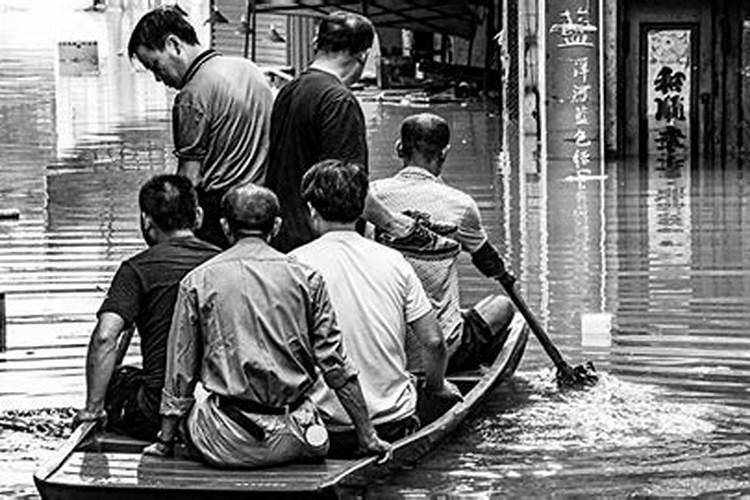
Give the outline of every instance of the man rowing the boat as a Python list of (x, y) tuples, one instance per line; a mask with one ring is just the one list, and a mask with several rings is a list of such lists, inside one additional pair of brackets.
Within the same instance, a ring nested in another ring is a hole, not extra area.
[[(372, 194), (391, 210), (410, 213), (418, 218), (427, 217), (432, 220), (455, 225), (458, 229), (454, 237), (469, 254), (475, 267), (487, 277), (497, 278), (505, 272), (503, 263), (483, 228), (477, 203), (467, 194), (445, 184), (440, 176), (450, 145), (450, 131), (447, 122), (436, 114), (424, 113), (407, 117), (401, 124), (401, 136), (396, 145), (397, 154), (402, 160), (402, 168), (395, 176), (373, 182)], [(486, 297), (465, 313), (460, 308), (457, 263), (458, 257), (431, 261), (411, 258), (407, 255), (437, 311), (438, 321), (446, 339), (450, 355), (448, 372), (474, 368), (481, 364), (491, 363), (502, 348), (510, 328), (526, 327), (521, 316), (516, 314), (511, 301), (503, 295), (493, 295)]]
[[(321, 20), (316, 34), (314, 59), (308, 68), (293, 80), (282, 87), (273, 104), (269, 158), (266, 186), (272, 189), (280, 199), (284, 224), (278, 235), (272, 241), (273, 246), (283, 252), (288, 252), (314, 239), (316, 235), (312, 229), (307, 206), (300, 193), (300, 182), (306, 171), (317, 162), (331, 158), (358, 164), (368, 172), (368, 153), (365, 118), (358, 100), (349, 87), (360, 79), (375, 35), (375, 30), (371, 21), (360, 14), (340, 11), (332, 13)], [(437, 257), (458, 252), (458, 246), (453, 240), (442, 238), (431, 231), (434, 227), (424, 221), (415, 221), (397, 212), (390, 212), (375, 199), (368, 199), (365, 215), (367, 220), (391, 234), (393, 246), (407, 248), (425, 257)]]
[[(388, 456), (390, 445), (378, 437), (369, 418), (356, 371), (343, 350), (341, 336), (323, 278), (316, 271), (271, 248), (267, 242), (278, 230), (281, 223), (278, 200), (270, 190), (252, 184), (231, 188), (222, 201), (222, 227), (233, 246), (188, 274), (181, 282), (168, 344), (165, 382), (161, 403), (162, 425), (157, 442), (147, 448), (145, 453), (166, 455), (174, 438), (178, 419), (187, 417), (188, 444), (208, 463), (221, 467), (256, 467), (302, 460), (319, 459), (327, 453), (329, 446), (327, 432), (310, 396), (319, 371), (328, 386), (333, 389), (355, 426), (360, 447), (364, 452)], [(196, 403), (193, 392), (198, 379), (210, 395)]]
[[(139, 194), (140, 218), (142, 234), (149, 248), (123, 262), (117, 271), (97, 315), (98, 320), (89, 343), (86, 365), (87, 395), (85, 407), (75, 415), (74, 426), (83, 421), (106, 420), (109, 428), (140, 439), (154, 440), (159, 427), (159, 407), (164, 378), (167, 340), (179, 282), (193, 268), (219, 253), (219, 249), (196, 238), (192, 232), (201, 222), (202, 212), (198, 206), (196, 193), (189, 180), (178, 175), (160, 175), (149, 180), (142, 187)], [(141, 340), (142, 369), (129, 366), (117, 367), (119, 353), (125, 353), (129, 337), (124, 338), (125, 344), (119, 341), (124, 331), (135, 324)]]
[(270, 118), (273, 98), (271, 89), (261, 70), (249, 59), (222, 55), (201, 45), (194, 29), (177, 6), (164, 6), (147, 13), (136, 24), (128, 44), (128, 52), (131, 59), (135, 57), (165, 85), (178, 90), (172, 107), (174, 148), (178, 161), (177, 173), (190, 179), (198, 191), (200, 204), (204, 211), (204, 222), (196, 236), (226, 249), (229, 245), (219, 225), (221, 197), (230, 187), (249, 182), (264, 182), (269, 144)]
[[(356, 165), (335, 160), (327, 160), (316, 164), (304, 174), (301, 186), (302, 197), (310, 207), (312, 228), (321, 237), (295, 250), (291, 254), (320, 272), (326, 282), (342, 333), (345, 348), (359, 372), (359, 378), (371, 418), (379, 435), (388, 441), (395, 441), (414, 429), (417, 392), (412, 375), (407, 371), (405, 345), (407, 326), (411, 328), (424, 347), (426, 379), (426, 390), (440, 398), (460, 400), (460, 393), (454, 385), (444, 379), (447, 357), (443, 336), (438, 328), (434, 311), (413, 269), (400, 253), (363, 237), (356, 232), (355, 225), (363, 211), (368, 190), (367, 173)], [(350, 456), (357, 444), (351, 420), (331, 390), (318, 381), (314, 396), (330, 434), (332, 456)]]

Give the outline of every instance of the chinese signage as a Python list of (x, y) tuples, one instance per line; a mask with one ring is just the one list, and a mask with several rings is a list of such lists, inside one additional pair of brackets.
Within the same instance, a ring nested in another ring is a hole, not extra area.
[(588, 0), (565, 0), (552, 2), (547, 0), (547, 68), (546, 72), (547, 88), (547, 140), (548, 156), (552, 159), (567, 159), (573, 170), (572, 174), (579, 177), (600, 174), (598, 160), (601, 156), (600, 110), (601, 100), (599, 89), (599, 39), (598, 10), (596, 2)]
[(692, 83), (690, 77), (691, 30), (687, 29), (655, 29), (647, 31), (647, 82), (646, 93), (648, 136), (648, 156), (656, 159), (662, 169), (669, 171), (684, 167), (689, 158), (690, 140), (690, 97)]
[(646, 71), (645, 102), (646, 106), (649, 195), (648, 203), (649, 251), (651, 266), (648, 274), (660, 284), (650, 301), (653, 308), (660, 310), (680, 311), (685, 305), (679, 291), (690, 291), (691, 233), (690, 188), (690, 145), (691, 125), (690, 121), (692, 81), (691, 76), (691, 29), (650, 29), (645, 33), (646, 47)]

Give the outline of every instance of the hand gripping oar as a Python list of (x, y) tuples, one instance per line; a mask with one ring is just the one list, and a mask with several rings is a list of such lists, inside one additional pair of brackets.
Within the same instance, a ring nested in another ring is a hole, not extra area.
[(537, 338), (557, 369), (556, 378), (559, 387), (581, 388), (595, 385), (599, 379), (592, 362), (588, 361), (583, 365), (571, 366), (565, 361), (557, 348), (553, 345), (551, 340), (525, 302), (515, 289), (516, 278), (506, 271), (497, 278), (509, 297), (526, 321), (532, 331)]

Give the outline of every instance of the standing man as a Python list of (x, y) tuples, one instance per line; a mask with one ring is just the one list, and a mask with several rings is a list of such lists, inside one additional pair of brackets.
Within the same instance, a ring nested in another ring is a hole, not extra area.
[[(432, 307), (415, 272), (400, 253), (359, 235), (354, 228), (363, 211), (368, 187), (367, 175), (356, 165), (335, 160), (327, 160), (314, 165), (302, 178), (302, 197), (310, 206), (312, 226), (319, 238), (295, 250), (291, 254), (320, 272), (326, 282), (342, 333), (344, 346), (360, 374), (359, 378), (371, 417), (379, 435), (388, 441), (400, 439), (414, 429), (417, 394), (413, 376), (407, 371), (406, 328), (410, 327), (425, 350), (425, 391), (439, 398), (454, 401), (462, 399), (459, 390), (444, 378), (447, 361), (446, 347)], [(330, 390), (318, 382), (314, 397), (331, 434), (331, 456), (347, 456), (357, 444), (350, 419)]]
[(178, 90), (173, 106), (173, 138), (178, 164), (177, 173), (190, 179), (197, 188), (200, 204), (204, 212), (204, 223), (196, 235), (225, 249), (229, 245), (219, 225), (221, 198), (231, 187), (249, 182), (263, 183), (265, 177), (269, 140), (270, 116), (273, 99), (271, 89), (260, 69), (251, 61), (243, 58), (222, 56), (216, 51), (204, 49), (199, 42), (195, 30), (176, 7), (161, 7), (148, 13), (139, 20), (131, 35), (128, 46), (129, 57), (135, 57), (165, 85)]
[[(357, 164), (368, 171), (368, 155), (365, 119), (357, 99), (348, 87), (361, 77), (375, 34), (374, 25), (364, 16), (347, 12), (334, 12), (320, 22), (316, 39), (314, 60), (309, 67), (296, 78), (282, 87), (275, 100), (271, 120), (270, 162), (265, 184), (279, 196), (284, 223), (279, 234), (271, 243), (280, 251), (287, 252), (314, 239), (307, 206), (300, 193), (300, 183), (305, 172), (315, 163), (328, 159), (335, 159)], [(442, 239), (429, 231), (429, 225), (418, 224), (408, 217), (388, 211), (375, 200), (368, 199), (365, 215), (367, 220), (394, 236), (392, 246), (435, 257), (458, 252), (458, 247), (453, 241)]]
[[(219, 249), (196, 238), (193, 233), (194, 228), (200, 225), (202, 213), (198, 205), (195, 190), (186, 178), (175, 175), (160, 175), (146, 182), (140, 190), (139, 199), (141, 228), (143, 236), (149, 247), (121, 264), (113, 279), (106, 297), (98, 313), (98, 321), (90, 339), (86, 364), (87, 395), (85, 407), (74, 417), (74, 425), (84, 421), (106, 419), (108, 427), (140, 439), (154, 440), (159, 427), (159, 407), (165, 372), (167, 339), (180, 280), (193, 268), (219, 253)], [(141, 341), (142, 369), (129, 366), (116, 367), (118, 350), (123, 352), (127, 345), (118, 346), (121, 333), (136, 324)]]
[[(400, 140), (396, 143), (397, 154), (402, 160), (402, 168), (395, 176), (374, 182), (371, 194), (392, 210), (412, 211), (429, 215), (433, 221), (455, 225), (457, 231), (454, 237), (471, 257), (473, 265), (485, 276), (496, 279), (505, 273), (504, 265), (493, 245), (489, 240), (482, 224), (477, 203), (467, 194), (445, 184), (440, 176), (450, 145), (450, 131), (447, 122), (436, 114), (424, 113), (407, 117), (402, 123)], [(448, 372), (474, 368), (479, 364), (492, 362), (502, 348), (510, 328), (523, 328), (525, 324), (508, 298), (501, 295), (488, 296), (464, 313), (460, 308), (457, 262), (456, 258), (430, 261), (409, 258), (437, 312), (440, 325), (446, 339), (450, 355)]]
[[(323, 279), (317, 272), (270, 247), (266, 242), (280, 227), (278, 199), (269, 189), (250, 184), (231, 188), (222, 201), (224, 217), (220, 222), (234, 246), (187, 274), (181, 283), (169, 338), (165, 383), (161, 401), (162, 427), (157, 442), (147, 448), (146, 453), (166, 455), (174, 436), (178, 419), (186, 415), (189, 441), (208, 463), (221, 467), (256, 467), (323, 457), (328, 450), (328, 436), (319, 414), (310, 398), (319, 368), (327, 385), (333, 389), (354, 424), (361, 451), (388, 455), (391, 445), (379, 439), (369, 418), (356, 371), (344, 353), (339, 330)], [(192, 391), (199, 379), (210, 396), (196, 403)]]

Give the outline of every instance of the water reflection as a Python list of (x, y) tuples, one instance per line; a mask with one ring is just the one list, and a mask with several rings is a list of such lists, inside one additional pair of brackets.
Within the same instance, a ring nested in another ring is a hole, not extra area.
[[(519, 279), (524, 297), (570, 362), (593, 359), (605, 375), (600, 386), (583, 393), (559, 393), (551, 384), (550, 361), (532, 340), (518, 378), (496, 390), (491, 402), (452, 440), (413, 470), (352, 492), (353, 497), (535, 496), (597, 494), (618, 496), (750, 491), (747, 467), (747, 380), (749, 368), (750, 272), (747, 222), (750, 218), (747, 181), (740, 164), (691, 163), (667, 171), (654, 164), (622, 161), (596, 166), (591, 177), (572, 177), (572, 165), (562, 162), (502, 166), (499, 162), (499, 115), (492, 105), (474, 101), (429, 107), (449, 120), (453, 143), (444, 174), (445, 181), (475, 196), (490, 235)], [(0, 356), (0, 409), (26, 405), (78, 405), (83, 399), (83, 355), (94, 312), (118, 262), (144, 246), (137, 230), (137, 187), (152, 174), (174, 170), (169, 122), (170, 93), (121, 55), (126, 32), (138, 16), (135, 10), (109, 10), (104, 15), (70, 11), (60, 2), (52, 2), (60, 23), (78, 27), (39, 33), (45, 44), (9, 25), (27, 22), (37, 3), (23, 4), (0, 20), (0, 208), (19, 208), (21, 220), (0, 222), (0, 290), (8, 291), (9, 354)], [(392, 148), (403, 116), (427, 109), (378, 102), (375, 93), (363, 96), (374, 179), (394, 174), (401, 165)], [(55, 38), (73, 35), (99, 42), (99, 68), (94, 75), (60, 71)], [(611, 346), (581, 346), (581, 316), (602, 311), (614, 315)], [(480, 275), (465, 255), (459, 260), (464, 304), (471, 304), (500, 288)], [(40, 443), (15, 439), (1, 451), (0, 469), (16, 461), (11, 482), (19, 482), (18, 463), (32, 470)]]

